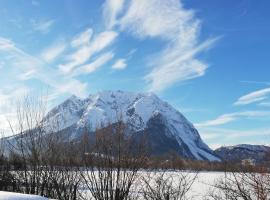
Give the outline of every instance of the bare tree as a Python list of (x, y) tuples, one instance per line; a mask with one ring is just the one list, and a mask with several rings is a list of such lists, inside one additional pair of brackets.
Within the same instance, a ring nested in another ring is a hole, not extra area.
[(10, 127), (12, 132), (14, 136), (7, 140), (9, 149), (10, 150), (9, 154), (13, 160), (13, 162), (18, 162), (20, 168), (15, 170), (15, 176), (18, 187), (18, 192), (28, 193), (33, 194), (39, 194), (40, 184), (43, 171), (41, 170), (42, 164), (41, 165), (42, 157), (42, 152), (44, 148), (44, 135), (45, 133), (43, 128), (42, 119), (45, 115), (46, 110), (41, 100), (37, 100), (29, 97), (25, 97), (22, 101), (18, 102), (17, 105), (16, 121), (14, 124), (10, 123)]
[(78, 167), (77, 165), (78, 161), (76, 154), (78, 149), (75, 144), (64, 142), (62, 138), (58, 135), (59, 129), (57, 129), (55, 125), (57, 122), (51, 126), (45, 123), (44, 119), (46, 115), (46, 103), (43, 99), (26, 97), (17, 104), (17, 112), (15, 124), (10, 123), (10, 127), (12, 131), (13, 136), (6, 140), (7, 145), (9, 148), (9, 158), (14, 167), (13, 174), (16, 186), (13, 190), (17, 192), (32, 194), (36, 194), (62, 200), (76, 200), (79, 187), (80, 179)]
[(142, 186), (143, 196), (145, 200), (186, 200), (192, 198), (191, 194), (188, 195), (188, 191), (189, 193), (194, 182), (197, 178), (198, 173), (192, 173), (180, 171), (171, 172), (167, 171), (158, 171), (156, 172), (152, 172), (146, 173), (143, 177), (143, 182)]
[(85, 196), (85, 199), (89, 199), (93, 198), (97, 200), (123, 200), (130, 199), (132, 195), (131, 188), (138, 177), (138, 171), (146, 159), (146, 153), (144, 147), (144, 143), (135, 139), (132, 135), (127, 134), (125, 125), (121, 120), (117, 120), (119, 121), (113, 124), (109, 124), (105, 127), (97, 129), (94, 137), (94, 142), (90, 151), (85, 153), (84, 159), (85, 167), (81, 174), (84, 181), (85, 187), (89, 190), (91, 194)]
[(14, 177), (12, 173), (10, 172), (12, 171), (11, 166), (8, 160), (8, 159), (5, 154), (5, 145), (3, 137), (3, 135), (1, 139), (0, 137), (0, 190), (8, 191), (12, 191), (15, 190), (16, 187)]
[(266, 171), (252, 172), (233, 172), (225, 173), (224, 177), (219, 179), (214, 186), (214, 189), (210, 193), (208, 199), (219, 200), (223, 199), (228, 200), (268, 200), (270, 197), (270, 174)]

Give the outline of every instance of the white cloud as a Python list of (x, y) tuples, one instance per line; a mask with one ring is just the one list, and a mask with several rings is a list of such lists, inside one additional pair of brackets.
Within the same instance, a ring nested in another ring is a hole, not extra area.
[[(63, 76), (42, 60), (25, 52), (19, 48), (11, 41), (6, 39), (0, 38), (0, 50), (1, 59), (7, 63), (11, 70), (16, 71), (17, 75), (13, 76), (18, 78), (18, 80), (28, 79), (32, 78), (40, 81), (44, 84), (53, 88), (59, 93), (65, 93), (74, 94), (80, 96), (87, 96), (86, 88), (87, 90), (87, 84), (83, 83), (78, 80), (68, 77)], [(17, 80), (15, 79), (12, 81), (14, 82)], [(6, 47), (2, 49), (1, 47)]]
[(44, 61), (48, 62), (52, 62), (53, 61), (60, 55), (65, 51), (66, 47), (65, 43), (58, 43), (46, 49), (42, 52), (41, 57)]
[(246, 111), (242, 112), (238, 112), (226, 114), (224, 114), (216, 118), (216, 119), (203, 122), (195, 124), (196, 127), (203, 127), (216, 126), (226, 124), (230, 122), (245, 118), (245, 119), (262, 117), (269, 116), (270, 116), (270, 112), (264, 111)]
[[(177, 39), (174, 37), (180, 34), (185, 37), (189, 37), (194, 35), (184, 35), (188, 31), (196, 31), (197, 27), (200, 23), (198, 20), (194, 19), (194, 15), (193, 11), (189, 11), (184, 9), (180, 1), (176, 0), (169, 0), (165, 1), (161, 0), (147, 0), (149, 1), (141, 0), (132, 0), (129, 7), (127, 12), (124, 17), (120, 21), (122, 29), (127, 29), (133, 34), (142, 38), (147, 37), (160, 37), (168, 39)], [(189, 29), (192, 28), (193, 30)]]
[(169, 48), (162, 52), (158, 59), (152, 62), (151, 65), (155, 66), (152, 71), (145, 76), (145, 80), (149, 82), (150, 85), (149, 90), (154, 91), (161, 91), (180, 81), (184, 81), (196, 78), (204, 75), (208, 66), (207, 64), (200, 61), (194, 58), (196, 54), (210, 47), (214, 44), (217, 39), (208, 40), (197, 47), (188, 50), (184, 50), (176, 48)]
[(3, 131), (4, 134), (10, 134), (10, 129), (8, 121), (13, 122), (15, 121), (16, 115), (16, 105), (17, 101), (23, 98), (30, 93), (30, 89), (26, 86), (21, 84), (20, 85), (16, 84), (10, 85), (6, 87), (2, 87), (0, 90), (0, 135)]
[(22, 73), (18, 75), (18, 79), (21, 80), (28, 80), (34, 77), (35, 72), (36, 73), (35, 69), (33, 69)]
[(93, 30), (90, 28), (88, 28), (88, 29), (80, 34), (72, 40), (71, 45), (73, 47), (77, 47), (83, 45), (89, 45), (90, 41), (91, 38), (93, 34)]
[(116, 38), (118, 34), (119, 33), (117, 33), (113, 31), (106, 31), (102, 32), (95, 37), (94, 41), (90, 44), (90, 48), (93, 53), (94, 53), (98, 52), (102, 50), (111, 44)]
[(270, 107), (270, 101), (264, 101), (266, 102), (262, 102), (258, 104), (259, 106)]
[(95, 60), (91, 63), (84, 65), (76, 69), (73, 75), (75, 76), (78, 75), (83, 74), (87, 74), (91, 73), (95, 71), (112, 59), (114, 56), (114, 54), (112, 52), (108, 52), (101, 55)]
[[(60, 93), (54, 93), (46, 95), (39, 93), (40, 91), (40, 87), (38, 90), (39, 92), (35, 91), (33, 88), (29, 88), (29, 87), (21, 83), (12, 83), (7, 86), (4, 86), (0, 88), (0, 138), (4, 133), (4, 136), (9, 136), (14, 134), (20, 127), (20, 125), (18, 121), (18, 112), (17, 108), (27, 97), (29, 101), (30, 100), (39, 101), (35, 103), (37, 103), (44, 100), (44, 109), (48, 110), (46, 109), (52, 108), (52, 104), (51, 106), (52, 100)], [(11, 131), (10, 125), (12, 125), (12, 129)], [(37, 105), (31, 105), (34, 106), (39, 106)]]
[(145, 77), (145, 78), (149, 85), (149, 90), (156, 91), (162, 91), (177, 82), (191, 79), (202, 76), (204, 75), (208, 65), (195, 58), (197, 54), (211, 47), (216, 42), (218, 38), (209, 39), (199, 45), (198, 40), (201, 23), (199, 19), (195, 18), (194, 11), (185, 9), (179, 0), (169, 0), (165, 1), (161, 0), (132, 0), (126, 14), (119, 20), (121, 29), (126, 30), (138, 38), (144, 39), (149, 37), (154, 38), (158, 38), (166, 41), (166, 49), (157, 54), (149, 64), (154, 68)]
[(106, 1), (103, 6), (103, 14), (107, 28), (110, 29), (116, 24), (117, 24), (117, 17), (122, 10), (124, 5), (124, 0), (106, 0)]
[(51, 20), (39, 21), (34, 20), (32, 21), (33, 29), (40, 32), (44, 34), (48, 33), (51, 29), (51, 28), (55, 22), (55, 20)]
[(0, 50), (8, 50), (13, 48), (14, 46), (13, 42), (11, 40), (4, 38), (0, 37)]
[(86, 62), (95, 54), (101, 51), (110, 45), (111, 45), (118, 35), (116, 32), (112, 31), (104, 31), (97, 35), (92, 41), (89, 45), (84, 45), (79, 48), (75, 53), (71, 54), (68, 58), (69, 62), (65, 64), (59, 66), (59, 68), (63, 73), (67, 74), (73, 71), (74, 68), (85, 63)]
[(30, 89), (27, 87), (23, 85), (19, 86), (18, 85), (15, 85), (11, 86), (3, 88), (0, 89), (0, 102), (2, 103), (0, 109), (0, 111), (7, 110), (9, 110), (9, 108), (6, 108), (2, 102), (5, 102), (12, 101), (13, 99), (17, 99), (21, 98), (29, 93)]
[(264, 139), (269, 137), (270, 133), (270, 129), (268, 128), (257, 128), (249, 130), (240, 130), (234, 129), (220, 128), (206, 127), (202, 127), (198, 129), (203, 140), (207, 141), (207, 143), (211, 148), (215, 149), (222, 146), (226, 145), (226, 146), (230, 145), (245, 144), (256, 144), (265, 145), (269, 142), (268, 141)]
[(119, 59), (112, 65), (112, 69), (121, 70), (125, 69), (127, 65), (126, 62), (126, 60), (124, 59)]
[(264, 89), (258, 90), (245, 95), (239, 98), (234, 104), (235, 105), (245, 105), (257, 102), (259, 102), (268, 98), (268, 95), (270, 95), (270, 88), (266, 88)]

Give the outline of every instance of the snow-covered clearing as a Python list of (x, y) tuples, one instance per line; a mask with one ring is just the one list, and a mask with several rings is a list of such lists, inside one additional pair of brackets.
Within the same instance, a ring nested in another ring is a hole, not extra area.
[[(204, 198), (212, 188), (212, 185), (216, 182), (214, 181), (218, 179), (224, 177), (224, 173), (220, 172), (199, 172), (198, 176), (187, 195), (192, 198), (197, 200), (204, 199)], [(0, 191), (0, 200), (48, 200), (48, 198), (38, 196), (34, 195), (18, 194), (19, 193), (4, 192)], [(171, 176), (175, 178), (175, 182), (177, 182), (177, 174), (182, 173), (189, 173), (191, 177), (197, 174), (193, 172), (192, 172), (170, 171), (172, 172), (166, 172), (165, 176)], [(158, 175), (163, 172), (148, 172), (140, 171), (138, 176), (146, 177), (150, 175), (153, 176), (158, 176)], [(141, 193), (143, 185), (142, 182), (137, 182), (134, 186), (132, 190), (133, 192), (135, 191)], [(89, 191), (84, 190), (84, 195), (91, 196)]]
[[(205, 199), (209, 193), (214, 188), (213, 186), (218, 179), (223, 178), (224, 178), (224, 173), (222, 172), (200, 172), (200, 173), (180, 171), (168, 171), (170, 172), (166, 172), (164, 178), (168, 177), (172, 177), (174, 182), (176, 185), (179, 183), (179, 179), (177, 179), (181, 176), (177, 176), (181, 173), (184, 174), (188, 174), (191, 179), (197, 174), (197, 177), (191, 188), (187, 194), (187, 195), (190, 199), (201, 200)], [(135, 193), (136, 199), (143, 200), (142, 196), (143, 190), (145, 186), (143, 182), (144, 181), (139, 180), (133, 185), (131, 189), (131, 193)], [(152, 177), (157, 177), (163, 173), (164, 172), (159, 172), (155, 171), (149, 172), (141, 171), (137, 174), (141, 177), (145, 178)], [(81, 190), (83, 196), (86, 195), (89, 197), (91, 196), (90, 191), (86, 190)], [(154, 178), (150, 181), (153, 182)]]
[[(193, 196), (195, 200), (196, 199), (203, 199), (207, 194), (208, 196), (209, 191), (213, 189), (213, 186), (218, 179), (223, 178), (224, 178), (224, 173), (222, 172), (200, 172), (197, 179), (192, 186), (188, 196)], [(196, 197), (198, 198), (195, 198)]]
[(20, 194), (18, 193), (6, 192), (0, 191), (0, 200), (48, 200), (48, 198), (42, 197), (35, 195)]
[[(197, 173), (193, 172), (173, 171), (169, 172), (165, 172), (167, 177), (171, 176), (175, 182), (176, 185), (178, 180), (179, 183), (178, 177), (179, 179), (179, 173), (188, 174), (189, 174), (190, 178), (191, 178), (197, 175), (197, 177), (188, 193), (187, 194), (188, 197), (195, 199), (204, 199), (205, 196), (208, 195), (209, 191), (213, 189), (213, 186), (217, 180), (224, 177), (224, 173), (222, 172), (199, 172), (198, 175)], [(144, 171), (143, 175), (144, 177), (147, 176)], [(158, 173), (156, 173), (154, 174), (158, 175)]]

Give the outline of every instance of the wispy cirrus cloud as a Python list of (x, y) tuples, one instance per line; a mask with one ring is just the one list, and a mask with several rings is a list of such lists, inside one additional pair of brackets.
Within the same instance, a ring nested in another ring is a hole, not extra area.
[(81, 66), (76, 69), (72, 75), (75, 76), (82, 74), (89, 74), (95, 71), (112, 59), (114, 56), (115, 55), (111, 52), (107, 52), (103, 54), (102, 54), (98, 57), (92, 62)]
[(197, 123), (194, 125), (197, 127), (208, 127), (222, 125), (235, 121), (241, 119), (251, 119), (263, 117), (268, 116), (270, 116), (270, 112), (264, 111), (244, 111), (242, 112), (238, 112), (226, 114), (224, 114), (220, 116), (215, 119), (206, 121), (205, 122)]
[[(200, 127), (199, 130), (201, 136), (213, 150), (222, 146), (236, 145), (239, 144), (239, 140), (240, 140), (242, 144), (260, 144), (269, 145), (269, 141), (268, 141), (270, 133), (270, 129), (268, 128), (255, 128), (250, 130), (246, 130), (230, 129), (226, 128), (206, 127)], [(254, 137), (258, 138), (256, 139), (258, 140), (254, 140)], [(262, 139), (257, 139), (260, 138)]]
[[(23, 84), (19, 86), (18, 84), (13, 84), (15, 85), (9, 85), (8, 87), (4, 87), (0, 89), (0, 102), (1, 102), (0, 106), (0, 110), (1, 112), (5, 111), (9, 111), (10, 109), (11, 108), (7, 106), (10, 104), (5, 104), (8, 102), (10, 102), (15, 99), (18, 99), (26, 95), (30, 92), (30, 90), (27, 86), (23, 85)], [(3, 103), (4, 101), (5, 103)]]
[(89, 45), (91, 39), (93, 34), (93, 30), (90, 28), (87, 29), (87, 30), (81, 33), (72, 40), (71, 45), (72, 47), (76, 47), (84, 45)]
[(36, 79), (40, 81), (44, 84), (50, 86), (56, 90), (58, 94), (65, 94), (65, 93), (78, 95), (79, 96), (86, 96), (86, 92), (87, 84), (80, 81), (76, 79), (61, 75), (58, 71), (54, 69), (41, 59), (28, 53), (21, 49), (12, 41), (5, 38), (0, 38), (0, 53), (1, 59), (8, 63), (8, 66), (15, 71), (14, 80), (12, 81), (17, 81), (31, 79)]
[(34, 69), (30, 70), (20, 73), (17, 78), (20, 80), (22, 80), (22, 81), (31, 79), (31, 78), (35, 76), (33, 75), (37, 72), (35, 71), (37, 70)]
[(44, 34), (48, 33), (48, 31), (49, 33), (52, 27), (55, 22), (56, 21), (51, 19), (49, 20), (43, 20), (39, 21), (35, 20), (32, 20), (33, 29), (36, 31), (38, 31)]
[(14, 43), (10, 40), (6, 38), (0, 37), (0, 50), (8, 50), (12, 48), (14, 48)]
[(154, 61), (150, 65), (155, 66), (152, 71), (145, 76), (145, 80), (149, 83), (149, 90), (154, 91), (160, 91), (164, 90), (169, 87), (178, 82), (181, 82), (199, 77), (204, 76), (209, 65), (193, 57), (195, 57), (199, 53), (211, 47), (217, 40), (217, 37), (206, 41), (198, 46), (188, 50), (184, 50), (180, 49), (176, 46), (171, 48), (170, 47), (165, 50), (161, 53), (160, 58)]
[(270, 101), (264, 101), (266, 102), (262, 102), (258, 103), (259, 106), (270, 107)]
[(114, 27), (118, 22), (117, 18), (119, 14), (123, 9), (125, 1), (126, 0), (108, 0), (104, 3), (103, 8), (103, 16), (105, 20), (105, 23), (108, 29), (110, 29)]
[[(193, 33), (197, 33), (197, 29), (200, 25), (200, 21), (194, 18), (194, 12), (191, 10), (185, 10), (180, 2), (176, 0), (170, 0), (166, 1), (158, 0), (151, 0), (147, 1), (141, 0), (132, 0), (129, 5), (128, 9), (124, 16), (120, 20), (120, 25), (122, 29), (127, 29), (131, 33), (141, 38), (150, 37), (160, 37), (166, 39), (178, 39), (174, 37), (179, 34), (185, 39), (188, 37), (194, 37)], [(190, 30), (192, 35), (188, 35), (184, 36), (183, 33)], [(192, 45), (187, 43), (183, 39), (183, 46)]]
[(128, 8), (124, 15), (118, 20), (121, 31), (127, 31), (136, 37), (141, 39), (152, 38), (160, 39), (166, 42), (165, 49), (158, 53), (154, 61), (149, 64), (154, 68), (145, 76), (145, 80), (148, 82), (149, 90), (156, 91), (161, 91), (171, 86), (175, 83), (199, 77), (204, 75), (208, 65), (196, 58), (196, 55), (212, 47), (219, 38), (212, 38), (201, 43), (199, 41), (199, 34), (201, 25), (201, 21), (195, 17), (195, 12), (184, 8), (180, 1), (176, 0), (170, 0), (166, 1), (160, 0), (150, 0), (146, 1), (142, 0), (132, 0), (129, 4)]
[(122, 70), (126, 68), (127, 66), (126, 59), (122, 58), (117, 60), (116, 61), (112, 66), (112, 69), (118, 70)]
[(87, 44), (85, 40), (82, 45), (78, 47), (76, 51), (67, 57), (68, 62), (59, 66), (59, 69), (65, 74), (73, 73), (72, 72), (75, 68), (86, 63), (93, 55), (100, 52), (110, 45), (114, 42), (118, 35), (118, 33), (113, 31), (104, 31), (95, 36), (92, 41)]
[(262, 101), (268, 98), (270, 94), (270, 88), (266, 88), (252, 92), (240, 97), (234, 104), (235, 105), (245, 105), (253, 103)]
[(57, 43), (49, 47), (42, 51), (44, 52), (41, 53), (41, 57), (44, 61), (48, 62), (51, 62), (55, 60), (58, 56), (64, 52), (66, 48), (66, 44), (63, 42), (59, 42), (61, 43)]
[(25, 96), (30, 94), (31, 90), (30, 88), (23, 84), (18, 84), (13, 82), (7, 85), (2, 86), (0, 89), (0, 134), (8, 134), (10, 133), (10, 129), (9, 122), (14, 122), (16, 118), (16, 105), (17, 101), (25, 97)]

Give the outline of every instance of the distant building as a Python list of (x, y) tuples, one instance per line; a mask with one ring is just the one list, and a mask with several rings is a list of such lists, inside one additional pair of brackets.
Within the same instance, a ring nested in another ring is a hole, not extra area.
[(256, 164), (254, 159), (243, 159), (241, 162), (242, 165), (247, 166), (255, 166), (255, 164)]

